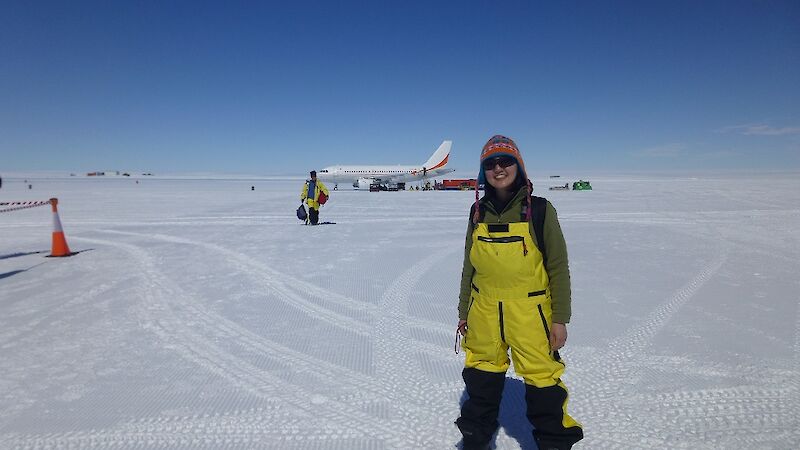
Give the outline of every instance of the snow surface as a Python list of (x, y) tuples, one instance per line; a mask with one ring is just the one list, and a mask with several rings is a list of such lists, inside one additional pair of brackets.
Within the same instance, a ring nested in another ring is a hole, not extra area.
[[(60, 199), (60, 217), (74, 257), (49, 259), (51, 216), (48, 206), (0, 214), (0, 448), (373, 449), (455, 449), (461, 438), (454, 424), (464, 392), (460, 374), (464, 357), (453, 352), (458, 290), (470, 192), (334, 192), (320, 217), (337, 225), (305, 227), (295, 217), (302, 181), (272, 179), (250, 180), (88, 179), (83, 177), (27, 180), (4, 177), (0, 201)], [(571, 414), (584, 424), (586, 438), (576, 449), (795, 449), (800, 438), (800, 232), (800, 173), (769, 174), (692, 176), (660, 175), (589, 177), (595, 190), (588, 192), (547, 192), (546, 187), (579, 178), (536, 179), (537, 191), (555, 204), (569, 245), (573, 284), (573, 317), (565, 350)], [(535, 449), (524, 414), (523, 383), (509, 373), (495, 445), (499, 449)]]

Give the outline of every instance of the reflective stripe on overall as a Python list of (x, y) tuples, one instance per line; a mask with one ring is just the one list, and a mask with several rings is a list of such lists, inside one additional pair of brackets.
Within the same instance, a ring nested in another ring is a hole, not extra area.
[[(506, 372), (510, 364), (508, 353), (510, 349), (516, 373), (523, 378), (526, 384), (541, 388), (558, 385), (566, 390), (560, 379), (565, 367), (557, 352), (551, 351), (549, 340), (552, 314), (548, 275), (544, 267), (541, 253), (535, 245), (527, 222), (503, 224), (477, 223), (473, 234), (470, 260), (475, 269), (472, 284), (472, 295), (467, 319), (468, 329), (462, 344), (466, 354), (466, 367), (494, 373)], [(570, 427), (579, 425), (566, 412), (566, 400), (563, 405), (563, 427)]]

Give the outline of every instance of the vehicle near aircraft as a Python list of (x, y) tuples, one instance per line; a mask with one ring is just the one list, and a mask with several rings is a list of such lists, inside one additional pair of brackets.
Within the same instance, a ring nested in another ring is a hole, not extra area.
[(477, 179), (445, 179), (440, 183), (437, 182), (434, 187), (435, 190), (473, 190), (477, 188), (479, 189), (483, 189), (483, 185), (478, 186)]
[(592, 190), (592, 187), (589, 181), (580, 180), (578, 181), (573, 183), (572, 190), (580, 191), (591, 190)]
[(317, 171), (317, 177), (325, 182), (334, 183), (334, 189), (338, 189), (338, 183), (351, 183), (354, 188), (367, 190), (373, 185), (385, 186), (423, 180), (453, 172), (455, 170), (446, 168), (453, 141), (445, 140), (425, 163), (413, 166), (409, 165), (382, 166), (372, 165), (342, 165), (330, 166)]

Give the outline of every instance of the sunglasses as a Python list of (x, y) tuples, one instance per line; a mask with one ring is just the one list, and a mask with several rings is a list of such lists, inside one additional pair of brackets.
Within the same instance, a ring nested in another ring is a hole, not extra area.
[(510, 156), (500, 156), (492, 158), (482, 161), (482, 167), (486, 170), (492, 170), (496, 165), (500, 165), (501, 168), (506, 168), (516, 164), (516, 160)]

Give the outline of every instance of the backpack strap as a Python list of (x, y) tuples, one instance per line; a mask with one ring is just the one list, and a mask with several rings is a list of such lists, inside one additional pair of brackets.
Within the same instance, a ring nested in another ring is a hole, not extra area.
[[(547, 201), (545, 198), (536, 196), (531, 196), (531, 220), (540, 253), (542, 254), (543, 262), (546, 270), (547, 266), (547, 254), (544, 236), (544, 224), (547, 206)], [(526, 221), (527, 211), (527, 205), (523, 205), (521, 216), (522, 221)]]

